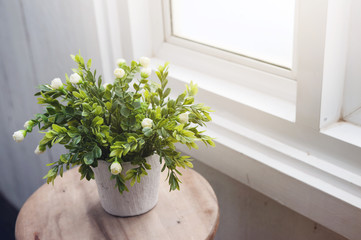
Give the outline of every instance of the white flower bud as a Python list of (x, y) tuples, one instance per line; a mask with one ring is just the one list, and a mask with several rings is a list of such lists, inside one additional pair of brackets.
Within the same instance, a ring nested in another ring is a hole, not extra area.
[(74, 73), (70, 75), (69, 80), (72, 84), (78, 84), (82, 79), (81, 77), (78, 73)]
[(153, 122), (153, 120), (148, 118), (144, 118), (141, 124), (143, 128), (147, 127), (152, 128)]
[(188, 115), (190, 114), (188, 113), (181, 113), (183, 114), (179, 114), (179, 122), (183, 124), (184, 124), (188, 123), (189, 119)]
[(150, 68), (142, 68), (141, 73), (141, 77), (143, 78), (147, 78), (151, 75), (152, 71), (152, 69)]
[(141, 57), (139, 60), (140, 65), (145, 68), (147, 68), (148, 67), (150, 63), (150, 59), (146, 57)]
[(121, 68), (116, 68), (114, 71), (114, 76), (115, 74), (116, 78), (121, 78), (125, 75), (125, 71)]
[(15, 132), (14, 131), (13, 138), (15, 142), (22, 142), (24, 140), (26, 133), (26, 131), (24, 130), (20, 130)]
[(53, 89), (59, 89), (63, 87), (63, 84), (60, 78), (56, 78), (52, 80), (50, 87)]
[(118, 162), (113, 162), (110, 167), (111, 172), (113, 175), (117, 175), (121, 173), (122, 169), (122, 167), (120, 163)]
[(116, 61), (116, 65), (119, 66), (120, 66), (126, 63), (126, 60), (121, 58), (118, 58)]
[(38, 145), (35, 150), (34, 153), (38, 155), (39, 155), (45, 152), (45, 151), (40, 150), (39, 145)]
[(33, 123), (30, 119), (28, 122), (27, 120), (24, 124), (24, 128), (26, 129), (30, 126), (33, 126)]

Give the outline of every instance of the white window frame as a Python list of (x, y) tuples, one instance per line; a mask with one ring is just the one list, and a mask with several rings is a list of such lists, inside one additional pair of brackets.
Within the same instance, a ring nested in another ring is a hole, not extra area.
[[(104, 1), (106, 11), (98, 14), (100, 19), (107, 17), (110, 21), (120, 21), (120, 26), (109, 26), (109, 32), (120, 32), (121, 36), (118, 42), (122, 47), (122, 57), (128, 60), (136, 59), (142, 56), (150, 56), (154, 65), (167, 61), (171, 62), (169, 81), (174, 90), (183, 89), (185, 83), (193, 80), (199, 84), (199, 101), (204, 102), (217, 111), (213, 115), (213, 121), (208, 127), (209, 134), (216, 137), (217, 148), (189, 152), (186, 148), (178, 147), (182, 151), (274, 199), (288, 207), (351, 239), (358, 238), (361, 234), (361, 163), (358, 158), (361, 154), (361, 148), (329, 133), (325, 128), (338, 122), (341, 113), (340, 106), (342, 99), (345, 69), (333, 67), (345, 64), (347, 48), (344, 44), (348, 38), (343, 38), (332, 41), (332, 37), (344, 33), (347, 22), (344, 17), (349, 12), (351, 0), (298, 0), (297, 12), (294, 67), (288, 73), (273, 66), (247, 59), (239, 58), (218, 52), (212, 52), (209, 56), (208, 50), (198, 46), (191, 46), (167, 36), (163, 13), (168, 0), (130, 0), (114, 1)], [(100, 49), (110, 54), (101, 56), (115, 61), (114, 56), (108, 52), (112, 49), (105, 45)]]
[(330, 39), (327, 46), (329, 55), (325, 64), (325, 71), (326, 76), (323, 81), (322, 106), (320, 127), (323, 134), (340, 140), (361, 148), (361, 111), (356, 108), (361, 105), (361, 99), (357, 90), (360, 86), (359, 79), (354, 77), (356, 72), (349, 70), (356, 56), (361, 50), (356, 48), (358, 45), (351, 41), (354, 37), (354, 31), (358, 31), (358, 28), (353, 25), (358, 24), (360, 5), (359, 1), (352, 1), (336, 2), (332, 5), (334, 9), (330, 11), (333, 16), (329, 18), (334, 22), (330, 25), (334, 27), (328, 31), (328, 39)]
[[(206, 73), (217, 79), (216, 82), (228, 83), (234, 90), (235, 84), (240, 87), (239, 91), (243, 92), (245, 91), (244, 95), (255, 95), (255, 91), (260, 94), (258, 101), (253, 96), (252, 101), (243, 100), (244, 104), (272, 113), (269, 107), (264, 108), (262, 103), (267, 95), (272, 94), (275, 98), (269, 101), (279, 100), (274, 105), (282, 106), (282, 108), (274, 109), (273, 114), (291, 121), (295, 121), (296, 82), (294, 81), (297, 69), (295, 60), (292, 69), (287, 69), (247, 57), (218, 49), (174, 36), (171, 33), (171, 25), (170, 0), (162, 0), (163, 19), (159, 19), (159, 12), (153, 12), (152, 19), (157, 19), (163, 22), (164, 27), (158, 36), (153, 35), (153, 48), (158, 49), (155, 54), (157, 58), (164, 59), (168, 59), (172, 63), (188, 69)], [(298, 52), (294, 50), (294, 61)], [(297, 30), (294, 35), (297, 36)]]
[(360, 68), (361, 44), (361, 34), (359, 30), (361, 26), (361, 19), (360, 15), (361, 7), (361, 1), (352, 1), (352, 8), (350, 16), (350, 31), (348, 43), (349, 43), (346, 74), (346, 80), (344, 92), (344, 102), (342, 111), (342, 115), (345, 120), (356, 124), (361, 126), (361, 93), (360, 95), (361, 83), (360, 78), (361, 72)]
[[(181, 46), (189, 49), (229, 61), (253, 68), (261, 70), (263, 72), (268, 72), (277, 75), (285, 77), (291, 79), (295, 79), (296, 74), (295, 71), (295, 67), (294, 63), (291, 68), (284, 67), (254, 58), (240, 54), (234, 53), (230, 51), (224, 50), (194, 41), (172, 35), (172, 27), (171, 25), (172, 19), (170, 8), (171, 10), (171, 0), (163, 0), (163, 13), (164, 31), (165, 41), (173, 45)], [(259, 78), (256, 78), (252, 81), (260, 81)], [(297, 35), (297, 31), (294, 32), (294, 37), (298, 36)], [(296, 53), (294, 50), (294, 60), (296, 57)], [(297, 18), (297, 14), (295, 14), (295, 21)]]

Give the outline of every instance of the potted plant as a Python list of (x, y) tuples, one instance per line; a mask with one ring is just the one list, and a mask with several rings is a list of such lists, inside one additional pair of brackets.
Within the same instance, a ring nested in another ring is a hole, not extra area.
[(91, 59), (85, 64), (84, 60), (79, 54), (71, 57), (79, 65), (68, 78), (66, 74), (66, 84), (56, 77), (49, 85), (39, 85), (40, 91), (35, 94), (38, 98), (38, 104), (44, 105), (44, 111), (25, 123), (25, 129), (15, 132), (13, 137), (16, 142), (20, 142), (37, 125), (44, 135), (34, 152), (39, 155), (57, 143), (64, 145), (68, 152), (61, 155), (59, 160), (50, 164), (51, 168), (44, 178), (53, 183), (58, 174), (62, 177), (64, 168), (68, 170), (71, 166), (80, 165), (79, 170), (82, 179), (96, 179), (101, 202), (105, 210), (113, 215), (124, 216), (138, 215), (147, 211), (154, 207), (157, 201), (160, 171), (168, 170), (168, 180), (171, 190), (179, 189), (180, 181), (178, 167), (192, 167), (191, 159), (187, 156), (183, 156), (176, 150), (175, 143), (185, 144), (190, 148), (198, 148), (196, 141), (202, 141), (204, 144), (214, 146), (213, 139), (197, 129), (212, 119), (209, 115), (210, 108), (198, 103), (194, 103), (194, 97), (197, 92), (197, 86), (191, 82), (186, 86), (186, 90), (174, 99), (170, 98), (171, 89), (167, 87), (168, 63), (159, 67), (156, 72), (159, 82), (149, 81), (152, 72), (149, 58), (143, 57), (137, 62), (133, 60), (129, 66), (124, 60), (117, 60), (118, 68), (114, 69), (115, 81), (111, 84), (102, 84), (102, 76), (96, 77), (96, 71), (91, 71)]

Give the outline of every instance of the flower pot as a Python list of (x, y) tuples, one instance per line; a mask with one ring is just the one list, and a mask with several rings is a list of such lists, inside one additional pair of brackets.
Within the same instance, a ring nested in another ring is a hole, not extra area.
[[(142, 177), (140, 183), (136, 182), (132, 187), (129, 181), (125, 182), (130, 192), (125, 191), (121, 194), (115, 186), (115, 179), (110, 180), (111, 174), (109, 170), (110, 163), (103, 161), (98, 161), (98, 167), (94, 168), (95, 178), (97, 184), (98, 192), (101, 204), (105, 211), (112, 215), (124, 217), (139, 215), (147, 212), (155, 206), (158, 200), (158, 193), (160, 178), (160, 164), (158, 155), (153, 155), (146, 158), (147, 162), (151, 165), (151, 170), (147, 170), (148, 175)], [(122, 174), (125, 174), (127, 170), (136, 167), (127, 162), (121, 164), (123, 168)]]

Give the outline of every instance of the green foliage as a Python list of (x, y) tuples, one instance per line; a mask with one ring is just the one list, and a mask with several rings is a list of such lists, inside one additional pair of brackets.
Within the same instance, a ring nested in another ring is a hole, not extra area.
[[(89, 180), (94, 178), (93, 168), (97, 167), (99, 159), (110, 162), (131, 162), (135, 167), (124, 174), (112, 175), (112, 179), (116, 179), (116, 186), (120, 192), (127, 191), (125, 181), (130, 181), (131, 185), (141, 181), (142, 177), (146, 175), (151, 166), (145, 162), (145, 158), (155, 153), (160, 156), (160, 161), (163, 165), (162, 170), (168, 169), (168, 179), (171, 190), (179, 189), (180, 182), (178, 167), (192, 167), (191, 159), (187, 156), (182, 156), (173, 145), (178, 142), (186, 145), (190, 148), (198, 148), (197, 141), (201, 141), (206, 145), (214, 146), (213, 139), (197, 129), (200, 125), (205, 127), (205, 123), (211, 121), (210, 108), (199, 103), (194, 103), (194, 98), (197, 92), (197, 85), (192, 83), (186, 86), (186, 90), (174, 99), (170, 98), (171, 89), (167, 87), (168, 81), (168, 63), (159, 67), (156, 72), (159, 82), (153, 82), (146, 76), (140, 74), (141, 68), (140, 63), (133, 61), (130, 66), (121, 63), (120, 67), (126, 72), (122, 78), (118, 78), (111, 84), (103, 86), (101, 76), (96, 77), (96, 71), (90, 71), (91, 59), (86, 62), (79, 54), (70, 56), (79, 65), (73, 72), (79, 74), (82, 80), (76, 84), (71, 83), (67, 75), (64, 87), (60, 89), (54, 89), (47, 85), (39, 85), (39, 92), (35, 94), (38, 98), (38, 103), (44, 106), (44, 113), (37, 114), (25, 131), (31, 132), (33, 127), (37, 125), (44, 135), (39, 144), (39, 150), (44, 151), (57, 143), (64, 145), (69, 152), (61, 155), (59, 160), (50, 164), (51, 168), (45, 177), (48, 183), (53, 182), (58, 174), (62, 176), (64, 168), (68, 169), (75, 165), (80, 165), (79, 171), (82, 178)], [(146, 117), (152, 120), (152, 127), (142, 127), (142, 122)], [(185, 113), (189, 114), (186, 122), (180, 120), (179, 115)]]

